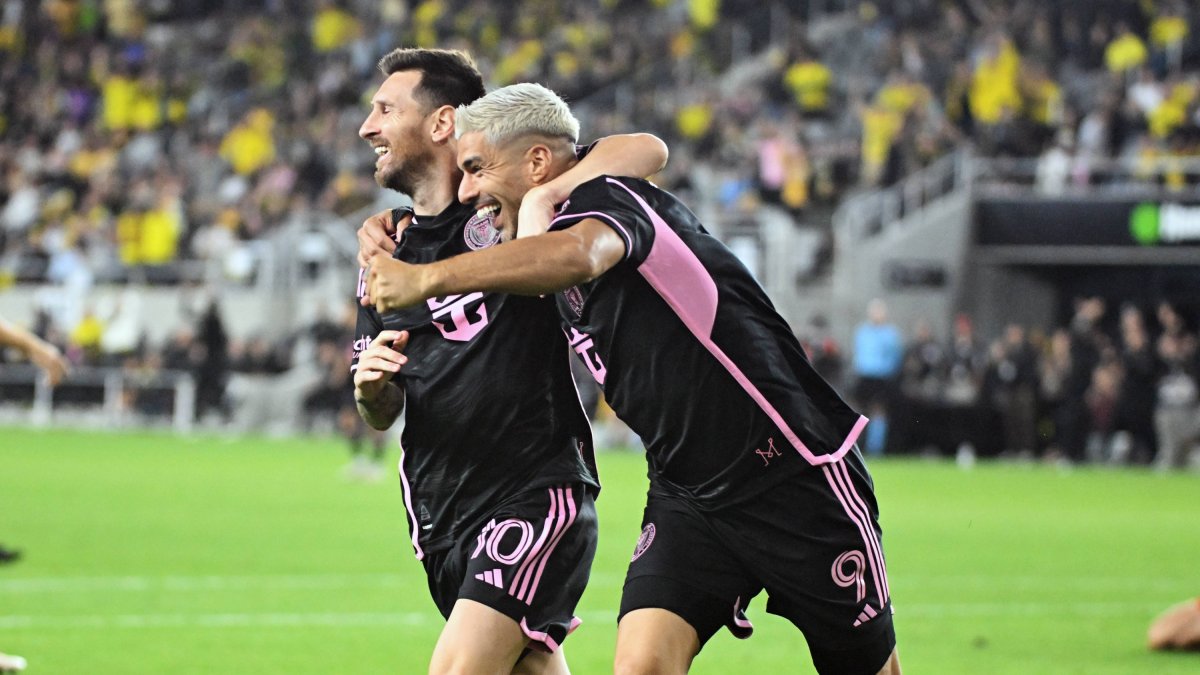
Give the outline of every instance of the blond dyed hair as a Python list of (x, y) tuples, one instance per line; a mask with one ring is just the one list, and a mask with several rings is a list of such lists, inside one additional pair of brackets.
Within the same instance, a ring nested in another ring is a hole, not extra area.
[(497, 89), (467, 105), (461, 105), (456, 109), (455, 124), (456, 139), (467, 133), (481, 132), (490, 144), (499, 145), (526, 135), (538, 135), (547, 137), (568, 139), (572, 143), (576, 143), (579, 136), (580, 124), (564, 100), (548, 88), (535, 83), (519, 83)]

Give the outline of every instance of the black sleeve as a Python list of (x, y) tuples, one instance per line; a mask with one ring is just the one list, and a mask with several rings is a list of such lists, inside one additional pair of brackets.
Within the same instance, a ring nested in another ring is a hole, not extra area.
[[(352, 373), (357, 369), (359, 357), (384, 328), (378, 312), (372, 307), (359, 305), (357, 313), (356, 326), (351, 352), (350, 369)], [(365, 291), (365, 270), (359, 269), (359, 280), (356, 298), (361, 298)]]
[(655, 238), (654, 212), (639, 192), (650, 185), (643, 180), (602, 176), (582, 184), (573, 191), (556, 217), (551, 222), (550, 230), (562, 230), (588, 218), (600, 220), (619, 234), (624, 242), (626, 254), (625, 259), (639, 265), (650, 252)]

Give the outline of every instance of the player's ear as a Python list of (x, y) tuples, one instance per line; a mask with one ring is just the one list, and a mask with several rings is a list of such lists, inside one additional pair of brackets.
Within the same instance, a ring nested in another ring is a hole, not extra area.
[(434, 111), (432, 118), (431, 139), (438, 144), (443, 144), (454, 138), (455, 128), (455, 107), (448, 105), (443, 105)]
[(546, 182), (552, 177), (550, 173), (553, 157), (552, 151), (546, 145), (538, 143), (530, 147), (525, 154), (526, 164), (532, 184), (537, 185)]

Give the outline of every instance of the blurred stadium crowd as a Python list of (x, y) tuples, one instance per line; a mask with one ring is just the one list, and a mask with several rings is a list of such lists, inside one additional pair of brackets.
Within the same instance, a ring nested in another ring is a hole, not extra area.
[[(0, 285), (47, 282), (84, 294), (97, 283), (127, 281), (184, 285), (202, 280), (238, 283), (253, 279), (258, 242), (280, 228), (311, 229), (358, 214), (380, 198), (371, 176), (374, 156), (356, 134), (377, 77), (377, 57), (399, 44), (459, 48), (472, 52), (493, 87), (523, 80), (542, 81), (573, 103), (589, 139), (616, 132), (647, 130), (667, 139), (673, 156), (659, 183), (734, 220), (753, 221), (754, 210), (766, 204), (790, 211), (799, 227), (818, 229), (828, 241), (830, 210), (854, 191), (889, 185), (958, 147), (986, 157), (1039, 158), (1038, 182), (1047, 192), (1096, 181), (1095, 165), (1118, 157), (1138, 164), (1146, 181), (1177, 190), (1192, 183), (1184, 161), (1200, 152), (1200, 12), (1184, 0), (875, 0), (621, 0), (490, 2), (483, 0), (3, 0), (0, 11)], [(1132, 365), (1104, 370), (1130, 350), (1122, 319), (1120, 338), (1095, 347), (1097, 369), (1074, 372), (1068, 402), (1102, 401), (1104, 391), (1133, 387), (1139, 371)], [(83, 362), (101, 363), (100, 336), (117, 317), (98, 311), (69, 319), (46, 315), (37, 328)], [(133, 326), (131, 343), (142, 362), (166, 363), (171, 345), (146, 346)], [(1053, 365), (1059, 339), (1047, 337), (1026, 372), (1037, 374)], [(980, 346), (971, 372), (984, 379), (991, 351)]]
[(891, 183), (962, 143), (987, 156), (1035, 157), (1054, 147), (1082, 161), (1072, 165), (1074, 179), (1087, 181), (1087, 158), (1194, 154), (1200, 125), (1200, 97), (1193, 10), (1182, 0), (1066, 2), (1038, 1), (753, 2), (748, 0), (679, 0), (490, 3), (483, 0), (199, 1), (153, 0), (5, 0), (0, 18), (0, 173), (0, 272), (6, 280), (70, 283), (127, 278), (170, 281), (188, 277), (181, 263), (217, 259), (232, 277), (249, 275), (247, 243), (286, 223), (325, 221), (372, 202), (371, 155), (355, 134), (376, 76), (375, 59), (397, 44), (469, 49), (496, 86), (524, 79), (545, 82), (577, 106), (590, 137), (628, 130), (651, 130), (670, 142), (673, 160), (662, 180), (667, 187), (711, 196), (730, 209), (749, 209), (766, 200), (800, 211), (815, 203), (832, 204), (854, 187)]
[(1110, 308), (1102, 298), (1078, 298), (1069, 324), (1050, 330), (1010, 323), (1000, 336), (978, 336), (970, 316), (957, 315), (950, 339), (939, 339), (930, 329), (930, 321), (920, 320), (908, 331), (892, 323), (882, 301), (873, 302), (851, 345), (841, 346), (818, 323), (801, 331), (807, 349), (822, 374), (850, 394), (872, 420), (863, 443), (868, 453), (921, 453), (963, 457), (969, 462), (979, 455), (1070, 463), (1151, 464), (1161, 469), (1183, 468), (1200, 458), (1188, 459), (1200, 446), (1200, 340), (1175, 308), (1164, 302), (1147, 313), (1132, 305)]

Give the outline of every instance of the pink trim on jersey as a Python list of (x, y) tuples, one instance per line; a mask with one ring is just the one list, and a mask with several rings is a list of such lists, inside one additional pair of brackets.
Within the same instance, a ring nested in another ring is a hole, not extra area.
[[(575, 369), (571, 367), (572, 361), (576, 358), (582, 359), (582, 355), (577, 355), (573, 353), (573, 349), (570, 349), (566, 357), (568, 362), (568, 368), (579, 404), (580, 410), (584, 410), (581, 388), (575, 376)], [(590, 418), (585, 413), (584, 417), (588, 424), (589, 437), (593, 437), (593, 426)]]
[(356, 292), (356, 297), (361, 298), (365, 296), (367, 292), (367, 285), (366, 280), (367, 270), (361, 267), (358, 272), (358, 280)]
[(404, 469), (404, 459), (406, 455), (402, 454), (398, 462), (398, 471), (402, 486), (403, 497), (406, 509), (412, 524), (412, 542), (417, 560), (422, 560), (425, 554), (418, 541), (418, 537), (420, 530), (420, 525), (412, 506), (411, 496), (412, 492)]
[(860, 533), (868, 557), (872, 580), (881, 606), (885, 604), (890, 596), (881, 546), (870, 518), (869, 511), (854, 488), (844, 461), (821, 467), (833, 492)]
[(860, 414), (858, 419), (853, 426), (843, 443), (835, 454), (839, 459), (845, 455), (853, 446), (857, 439), (861, 434), (863, 430), (869, 422), (868, 418)]
[(697, 339), (726, 369), (780, 430), (797, 451), (812, 465), (828, 464), (839, 461), (850, 449), (867, 423), (866, 417), (861, 416), (836, 452), (816, 456), (787, 424), (783, 417), (752, 382), (712, 339), (711, 334), (717, 308), (717, 285), (695, 254), (653, 209), (639, 195), (617, 180), (608, 177), (607, 181), (624, 189), (639, 203), (655, 228), (655, 240), (650, 253), (638, 270), (674, 311)]
[(590, 212), (566, 214), (553, 219), (550, 224), (551, 228), (557, 222), (564, 219), (580, 220), (590, 216), (604, 218), (615, 228), (625, 241), (626, 247), (625, 257), (628, 258), (632, 252), (633, 244), (631, 236), (623, 225), (621, 225), (612, 215), (602, 212)]

